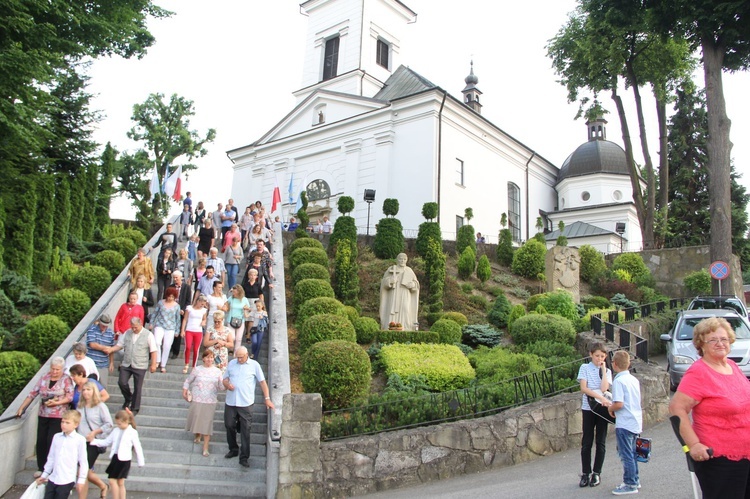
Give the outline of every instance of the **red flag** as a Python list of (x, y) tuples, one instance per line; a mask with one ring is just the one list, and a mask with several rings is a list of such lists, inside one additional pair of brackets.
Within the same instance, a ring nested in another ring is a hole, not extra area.
[(276, 211), (278, 206), (281, 204), (281, 196), (280, 189), (277, 183), (274, 189), (273, 194), (272, 204), (271, 211), (272, 213)]
[(171, 175), (170, 175), (165, 184), (165, 193), (173, 198), (175, 202), (179, 202), (181, 198), (181, 176), (182, 168), (181, 166)]

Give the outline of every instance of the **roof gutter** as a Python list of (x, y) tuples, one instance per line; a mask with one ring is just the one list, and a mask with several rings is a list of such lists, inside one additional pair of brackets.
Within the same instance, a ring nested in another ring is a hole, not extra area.
[(441, 183), (442, 151), (442, 115), (447, 95), (447, 91), (443, 90), (443, 96), (440, 107), (438, 117), (438, 129), (437, 174), (437, 201), (438, 207), (437, 222), (440, 226), (441, 216), (441, 189), (442, 181)]
[(529, 164), (537, 154), (533, 151), (525, 166), (525, 190), (526, 226), (526, 240), (530, 239), (529, 238), (530, 230), (530, 214), (529, 191)]

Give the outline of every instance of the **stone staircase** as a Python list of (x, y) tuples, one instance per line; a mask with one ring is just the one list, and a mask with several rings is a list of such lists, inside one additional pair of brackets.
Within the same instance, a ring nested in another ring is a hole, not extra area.
[[(267, 415), (261, 390), (257, 388), (253, 416), (249, 468), (240, 467), (238, 458), (225, 459), (224, 455), (228, 450), (223, 419), (225, 394), (221, 391), (214, 419), (214, 429), (209, 448), (210, 457), (202, 457), (202, 444), (193, 444), (193, 435), (184, 430), (189, 405), (182, 397), (182, 385), (187, 375), (182, 373), (182, 356), (169, 362), (166, 373), (148, 373), (145, 379), (140, 413), (136, 417), (137, 428), (144, 450), (146, 465), (142, 469), (133, 464), (126, 486), (128, 491), (147, 492), (152, 498), (162, 495), (179, 495), (185, 497), (232, 497), (255, 498), (266, 497), (266, 457)], [(111, 396), (107, 404), (113, 416), (121, 408), (123, 398), (117, 385), (117, 370), (109, 378), (107, 389)], [(15, 484), (26, 485), (32, 481), (36, 465), (35, 457), (27, 459), (25, 469), (16, 474)], [(101, 478), (106, 479), (105, 469), (109, 463), (109, 454), (102, 454), (97, 461), (95, 470)], [(267, 338), (265, 338), (260, 358), (263, 371), (267, 374)], [(98, 497), (98, 489), (92, 485), (89, 497)]]

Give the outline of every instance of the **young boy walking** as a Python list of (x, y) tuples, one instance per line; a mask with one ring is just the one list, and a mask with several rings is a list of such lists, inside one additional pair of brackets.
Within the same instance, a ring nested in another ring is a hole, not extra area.
[(54, 435), (43, 473), (37, 480), (38, 485), (47, 482), (44, 499), (67, 499), (74, 486), (80, 494), (86, 482), (88, 470), (88, 464), (86, 444), (86, 439), (76, 431), (81, 421), (81, 414), (76, 410), (69, 410), (63, 414), (61, 422), (61, 432)]
[(617, 351), (613, 357), (613, 369), (616, 373), (612, 386), (613, 403), (608, 412), (613, 416), (617, 413), (615, 428), (618, 452), (622, 462), (624, 471), (622, 483), (611, 492), (615, 495), (638, 494), (640, 486), (638, 467), (636, 456), (636, 437), (642, 432), (642, 415), (640, 385), (638, 380), (629, 372), (630, 362), (629, 352), (624, 351)]

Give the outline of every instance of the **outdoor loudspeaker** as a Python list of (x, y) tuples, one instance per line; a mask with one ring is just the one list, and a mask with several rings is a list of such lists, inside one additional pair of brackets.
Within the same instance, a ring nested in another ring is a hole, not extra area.
[(365, 189), (364, 192), (364, 201), (368, 202), (372, 202), (375, 200), (375, 196), (376, 192), (374, 189)]
[(616, 231), (618, 234), (622, 234), (625, 232), (626, 224), (623, 222), (620, 222), (616, 223)]

